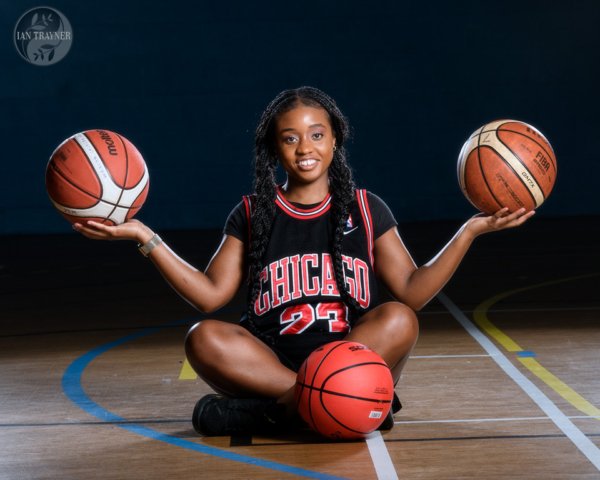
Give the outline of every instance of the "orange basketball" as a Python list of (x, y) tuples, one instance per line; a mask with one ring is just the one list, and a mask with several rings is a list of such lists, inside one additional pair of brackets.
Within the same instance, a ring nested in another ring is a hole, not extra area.
[(71, 223), (93, 220), (110, 225), (120, 224), (133, 217), (142, 206), (147, 196), (149, 185), (149, 175), (143, 158), (135, 146), (123, 136), (107, 130), (88, 130), (72, 136), (60, 144), (52, 154), (46, 168), (46, 186), (50, 199), (57, 210)]
[(555, 183), (557, 171), (556, 157), (550, 143), (536, 128), (523, 122), (512, 120), (499, 120), (487, 124), (478, 129), (471, 135), (462, 148), (458, 160), (458, 175), (460, 187), (467, 198), (476, 208), (486, 213), (491, 214), (504, 207), (508, 207), (511, 213), (523, 207), (528, 211), (539, 207), (548, 197)]
[(295, 396), (300, 414), (313, 430), (331, 439), (356, 439), (363, 438), (380, 426), (390, 410), (394, 389), (391, 373), (387, 365), (379, 355), (360, 343), (345, 341), (335, 341), (322, 346), (309, 355), (298, 371), (295, 389)]

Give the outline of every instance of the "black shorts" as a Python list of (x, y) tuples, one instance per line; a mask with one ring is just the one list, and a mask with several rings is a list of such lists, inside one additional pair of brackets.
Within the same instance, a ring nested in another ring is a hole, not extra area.
[(298, 334), (284, 335), (270, 335), (260, 332), (253, 326), (247, 322), (245, 314), (239, 324), (245, 328), (262, 341), (276, 354), (283, 365), (297, 372), (304, 361), (315, 349), (327, 343), (344, 339), (347, 333), (314, 332)]

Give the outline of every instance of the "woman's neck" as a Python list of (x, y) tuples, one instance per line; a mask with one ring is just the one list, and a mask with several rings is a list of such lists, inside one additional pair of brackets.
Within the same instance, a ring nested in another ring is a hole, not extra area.
[(287, 201), (308, 205), (313, 204), (317, 204), (324, 200), (329, 192), (329, 182), (326, 183), (322, 182), (317, 182), (309, 184), (298, 184), (288, 179), (282, 186), (281, 189)]

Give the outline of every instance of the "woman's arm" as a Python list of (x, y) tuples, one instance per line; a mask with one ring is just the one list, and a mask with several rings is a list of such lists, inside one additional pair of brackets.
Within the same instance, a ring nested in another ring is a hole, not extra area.
[[(231, 300), (240, 286), (243, 279), (244, 257), (244, 243), (233, 236), (224, 235), (221, 243), (206, 269), (204, 273), (189, 264), (179, 257), (163, 242), (150, 252), (149, 257), (161, 274), (176, 292), (192, 305), (201, 311), (206, 313), (214, 311), (227, 303)], [(155, 234), (152, 230), (137, 220), (131, 220), (123, 224), (116, 226), (109, 226), (90, 221), (85, 224), (75, 224), (73, 228), (87, 237), (93, 239), (118, 240), (122, 239), (136, 241), (141, 244), (148, 242)]]
[(458, 231), (450, 241), (437, 255), (424, 265), (418, 268), (403, 243), (396, 228), (390, 229), (375, 241), (375, 268), (379, 276), (388, 288), (394, 297), (416, 310), (423, 308), (443, 287), (453, 275), (475, 238), (484, 233), (515, 227), (521, 225), (533, 215), (534, 211), (526, 213), (524, 208), (509, 215), (506, 208), (490, 216), (477, 215), (468, 220)]

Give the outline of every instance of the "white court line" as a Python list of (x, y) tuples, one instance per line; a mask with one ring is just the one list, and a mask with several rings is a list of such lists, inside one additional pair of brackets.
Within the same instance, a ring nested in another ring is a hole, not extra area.
[[(531, 312), (552, 312), (575, 311), (596, 311), (600, 310), (600, 306), (567, 306), (563, 307), (527, 307), (495, 308), (491, 308), (486, 312), (497, 313)], [(425, 311), (421, 311), (417, 314), (420, 316), (431, 315), (445, 315), (449, 312), (445, 310), (429, 310)], [(475, 312), (471, 308), (462, 310), (466, 314)]]
[(465, 315), (444, 293), (440, 292), (437, 297), (453, 316), (466, 330), (490, 355), (498, 365), (544, 412), (600, 472), (600, 449), (573, 424), (569, 419), (542, 391), (511, 363), (509, 359), (497, 348), (495, 344), (476, 327)]
[(378, 480), (398, 480), (398, 477), (395, 468), (383, 439), (379, 431), (374, 431), (366, 437), (366, 441), (376, 472)]
[(566, 306), (564, 307), (534, 307), (512, 308), (492, 308), (486, 311), (488, 312), (495, 313), (529, 312), (553, 312), (576, 311), (595, 311), (600, 310), (600, 306), (590, 306), (586, 307), (582, 306)]
[(434, 424), (457, 423), (468, 423), (491, 422), (507, 422), (524, 421), (551, 420), (546, 416), (540, 416), (538, 417), (515, 417), (493, 418), (460, 419), (431, 420), (423, 420), (403, 421), (393, 422), (396, 424)]
[(445, 355), (441, 354), (443, 355), (429, 355), (415, 356), (411, 356), (410, 359), (422, 359), (445, 358), (468, 358), (483, 357), (488, 358), (491, 356), (487, 354), (476, 354), (454, 355)]
[[(546, 416), (539, 416), (537, 417), (513, 417), (491, 418), (452, 419), (436, 420), (414, 420), (396, 421), (395, 424), (433, 424), (456, 423), (468, 423), (491, 422), (514, 422), (552, 420)], [(579, 416), (568, 416), (569, 419), (585, 419), (598, 420), (600, 417), (596, 416), (581, 415)]]

